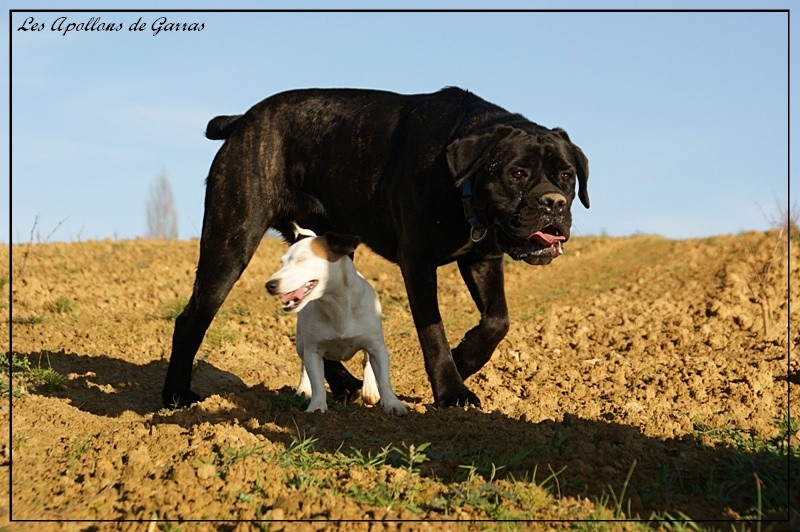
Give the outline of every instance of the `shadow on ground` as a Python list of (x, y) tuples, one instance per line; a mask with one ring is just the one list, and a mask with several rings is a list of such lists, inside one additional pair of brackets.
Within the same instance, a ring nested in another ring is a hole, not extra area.
[(268, 389), (262, 385), (247, 386), (240, 378), (200, 360), (193, 373), (194, 390), (203, 396), (224, 395), (236, 408), (210, 411), (195, 406), (175, 411), (161, 410), (160, 391), (167, 364), (164, 359), (141, 366), (108, 356), (90, 356), (61, 352), (20, 353), (34, 361), (38, 359), (70, 379), (63, 388), (37, 390), (38, 394), (65, 399), (80, 411), (113, 418), (129, 411), (152, 417), (151, 424), (176, 424), (187, 428), (203, 422), (248, 426), (247, 420), (258, 419), (258, 427), (249, 431), (289, 445), (293, 436), (317, 438), (316, 451), (356, 450), (362, 453), (378, 453), (383, 447), (430, 443), (421, 472), (447, 483), (463, 481), (470, 465), (485, 477), (524, 479), (545, 485), (555, 495), (611, 501), (625, 494), (622, 508), (642, 517), (686, 514), (697, 520), (733, 519), (754, 514), (759, 506), (759, 481), (761, 508), (767, 518), (786, 519), (789, 508), (797, 508), (798, 478), (789, 479), (787, 455), (773, 452), (746, 452), (730, 447), (710, 447), (691, 434), (679, 439), (662, 440), (644, 435), (637, 427), (564, 415), (562, 421), (514, 419), (502, 413), (451, 408), (439, 410), (430, 407), (402, 418), (385, 415), (380, 409), (354, 404), (329, 403), (331, 410), (324, 414), (306, 414), (290, 388)]

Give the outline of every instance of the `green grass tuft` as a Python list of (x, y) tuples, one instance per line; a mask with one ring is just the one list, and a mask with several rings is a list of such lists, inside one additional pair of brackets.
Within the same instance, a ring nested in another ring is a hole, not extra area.
[(41, 359), (37, 367), (32, 366), (30, 357), (12, 353), (9, 360), (9, 353), (5, 353), (0, 356), (0, 367), (5, 368), (11, 367), (11, 380), (9, 380), (8, 373), (4, 370), (0, 377), (0, 397), (6, 398), (10, 395), (16, 398), (21, 396), (26, 392), (38, 390), (50, 390), (62, 388), (67, 384), (67, 378), (50, 367), (42, 367)]
[(44, 321), (42, 316), (34, 315), (28, 316), (13, 316), (11, 320), (13, 324), (26, 325), (33, 325), (40, 324)]
[(735, 427), (715, 427), (701, 421), (696, 421), (694, 431), (696, 441), (702, 446), (725, 447), (735, 450), (725, 460), (713, 468), (702, 490), (705, 497), (725, 504), (729, 502), (732, 493), (752, 492), (752, 504), (748, 513), (742, 516), (743, 519), (758, 519), (765, 515), (789, 515), (794, 518), (798, 517), (796, 508), (786, 507), (791, 494), (800, 490), (800, 479), (788, 477), (787, 463), (789, 459), (795, 460), (800, 459), (800, 448), (790, 446), (790, 438), (799, 431), (800, 421), (785, 416), (773, 419), (777, 431), (775, 436), (766, 440), (760, 440), (750, 433)]
[(225, 345), (234, 344), (239, 340), (239, 334), (234, 331), (221, 327), (212, 327), (206, 334), (204, 342), (209, 349), (218, 349)]
[(48, 309), (52, 312), (62, 314), (71, 314), (75, 312), (77, 307), (76, 303), (70, 298), (66, 296), (60, 296), (49, 304)]
[(168, 303), (164, 308), (162, 314), (163, 319), (170, 321), (174, 321), (181, 313), (189, 301), (185, 298), (177, 298)]

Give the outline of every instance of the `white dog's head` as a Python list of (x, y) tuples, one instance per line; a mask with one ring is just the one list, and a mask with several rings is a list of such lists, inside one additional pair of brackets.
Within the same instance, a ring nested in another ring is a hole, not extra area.
[(292, 313), (298, 312), (309, 302), (319, 298), (325, 293), (332, 267), (341, 259), (355, 250), (360, 241), (356, 236), (331, 233), (317, 237), (313, 232), (296, 227), (295, 234), (301, 238), (291, 246), (281, 258), (281, 268), (270, 277), (266, 284), (267, 293), (278, 297), (284, 305), (283, 310)]

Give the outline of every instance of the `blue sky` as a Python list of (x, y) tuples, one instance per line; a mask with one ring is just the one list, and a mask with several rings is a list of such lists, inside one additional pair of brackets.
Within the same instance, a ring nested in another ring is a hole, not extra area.
[[(784, 13), (569, 12), (481, 13), (384, 13), (88, 12), (76, 13), (42, 12), (0, 16), (4, 57), (11, 34), (12, 173), (9, 217), (0, 213), (0, 241), (28, 242), (38, 214), (37, 232), (42, 240), (54, 229), (50, 241), (104, 238), (134, 238), (146, 232), (145, 208), (149, 184), (164, 171), (175, 194), (181, 239), (199, 237), (203, 213), (204, 180), (219, 143), (203, 138), (204, 125), (214, 115), (240, 113), (272, 93), (300, 87), (356, 87), (385, 89), (405, 93), (432, 92), (449, 85), (459, 86), (543, 125), (564, 127), (589, 158), (591, 210), (574, 205), (574, 235), (654, 233), (677, 239), (767, 229), (778, 204), (787, 205), (789, 184), (796, 189), (796, 166), (788, 179), (788, 15)], [(348, 7), (567, 8), (794, 8), (798, 2), (516, 2), (410, 2), (192, 3), (192, 8)], [(61, 32), (51, 29), (60, 15), (77, 24), (93, 17), (125, 27), (120, 32)], [(203, 23), (202, 31), (152, 34), (152, 23), (161, 16), (172, 22)], [(1, 165), (0, 210), (9, 205), (9, 166)], [(18, 30), (31, 15), (44, 31)], [(7, 157), (9, 127), (0, 130), (0, 144)], [(126, 9), (159, 8), (159, 4), (130, 2)], [(148, 27), (140, 33), (127, 30), (139, 17)], [(9, 102), (8, 70), (2, 80), (3, 98)], [(102, 9), (101, 3), (86, 2), (68, 7)], [(24, 9), (31, 3), (5, 2), (6, 8)], [(797, 119), (793, 115), (792, 138), (797, 139)], [(49, 8), (54, 3), (38, 2), (36, 8)], [(9, 105), (0, 114), (7, 125)]]

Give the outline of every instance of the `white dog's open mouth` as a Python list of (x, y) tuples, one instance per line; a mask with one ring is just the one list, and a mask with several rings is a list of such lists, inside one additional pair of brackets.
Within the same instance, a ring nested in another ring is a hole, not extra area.
[(308, 296), (318, 284), (318, 280), (311, 280), (296, 290), (282, 294), (278, 296), (280, 300), (284, 305), (283, 310), (287, 312), (291, 312), (297, 308), (303, 300), (304, 298)]

